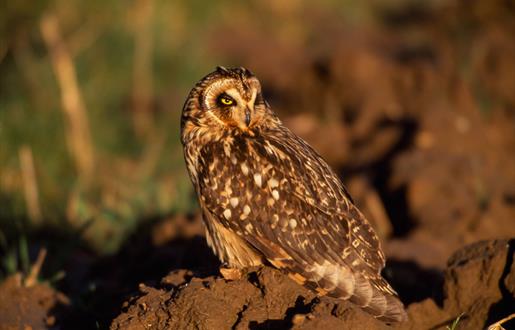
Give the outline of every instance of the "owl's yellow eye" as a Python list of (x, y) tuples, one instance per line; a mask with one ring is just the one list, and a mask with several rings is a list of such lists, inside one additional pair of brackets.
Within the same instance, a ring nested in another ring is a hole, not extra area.
[(220, 96), (218, 100), (222, 105), (227, 106), (234, 105), (235, 103), (235, 101), (229, 96), (224, 94)]

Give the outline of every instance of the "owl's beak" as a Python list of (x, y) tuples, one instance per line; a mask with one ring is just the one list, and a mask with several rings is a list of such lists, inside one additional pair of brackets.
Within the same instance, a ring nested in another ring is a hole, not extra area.
[(250, 104), (247, 104), (246, 106), (238, 108), (236, 116), (232, 118), (234, 118), (238, 127), (243, 131), (248, 131), (248, 129), (252, 119), (252, 108)]

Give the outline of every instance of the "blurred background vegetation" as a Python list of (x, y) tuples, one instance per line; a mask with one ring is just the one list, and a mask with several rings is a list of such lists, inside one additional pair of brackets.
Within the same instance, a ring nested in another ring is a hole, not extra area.
[[(407, 138), (403, 134), (419, 127), (417, 121), (424, 109), (438, 107), (448, 109), (473, 104), (475, 111), (490, 116), (495, 111), (513, 111), (515, 94), (514, 75), (514, 7), (512, 1), (427, 1), (405, 0), (344, 1), (328, 0), (315, 2), (293, 0), (279, 1), (218, 2), (145, 0), (117, 1), (37, 0), (3, 1), (0, 11), (0, 248), (2, 252), (2, 275), (28, 268), (32, 238), (37, 231), (53, 231), (77, 240), (99, 255), (116, 253), (125, 241), (143, 222), (178, 214), (190, 214), (196, 211), (195, 199), (185, 170), (179, 136), (179, 119), (183, 102), (192, 85), (217, 65), (249, 67), (261, 79), (267, 96), (280, 115), (291, 119), (289, 124), (318, 147), (331, 164), (352, 174), (385, 160)], [(385, 183), (376, 177), (372, 184), (380, 184), (379, 197), (385, 204)], [(389, 216), (399, 215), (392, 209), (399, 205), (385, 205)], [(387, 130), (392, 123), (403, 129), (398, 131)], [(422, 134), (419, 143), (433, 143)], [(394, 225), (394, 230), (406, 231), (402, 224)], [(377, 146), (373, 151), (363, 145)]]
[(179, 117), (183, 100), (194, 82), (224, 60), (207, 52), (210, 29), (225, 14), (224, 9), (230, 2), (206, 5), (201, 1), (143, 1), (118, 2), (50, 1), (26, 1), (4, 2), (0, 15), (0, 139), (2, 146), (0, 150), (0, 218), (2, 243), (9, 246), (13, 232), (22, 233), (37, 227), (50, 226), (76, 229), (99, 252), (114, 252), (139, 219), (192, 210), (193, 204), (190, 184), (185, 172), (179, 137)]
[[(0, 13), (0, 240), (3, 249), (18, 245), (12, 240), (37, 228), (52, 227), (57, 230), (72, 229), (100, 253), (113, 253), (141, 219), (159, 217), (176, 212), (191, 212), (195, 204), (184, 167), (179, 137), (179, 118), (183, 100), (194, 83), (217, 65), (244, 65), (242, 61), (216, 51), (217, 43), (233, 37), (230, 32), (217, 31), (229, 22), (234, 27), (245, 22), (245, 15), (267, 29), (277, 30), (298, 29), (300, 22), (292, 25), (279, 19), (293, 10), (307, 10), (307, 5), (289, 1), (280, 4), (252, 2), (239, 4), (227, 1), (206, 4), (202, 1), (169, 1), (138, 0), (121, 2), (47, 1), (6, 1)], [(325, 9), (335, 8), (345, 14), (344, 7), (362, 11), (364, 6), (343, 6), (335, 1), (327, 1), (320, 5)]]

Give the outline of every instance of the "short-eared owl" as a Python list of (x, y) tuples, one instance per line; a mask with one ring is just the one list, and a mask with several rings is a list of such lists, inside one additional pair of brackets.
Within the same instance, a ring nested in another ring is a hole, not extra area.
[(263, 97), (259, 80), (246, 68), (227, 69), (219, 67), (204, 78), (191, 91), (183, 109), (181, 124), (181, 136), (188, 170), (197, 193), (207, 231), (207, 241), (219, 258), (230, 267), (239, 269), (250, 266), (269, 264), (286, 272), (291, 278), (322, 295), (349, 300), (383, 321), (403, 321), (407, 316), (394, 290), (379, 274), (385, 263), (385, 258), (374, 230), (355, 205), (338, 177), (316, 151), (282, 124)]

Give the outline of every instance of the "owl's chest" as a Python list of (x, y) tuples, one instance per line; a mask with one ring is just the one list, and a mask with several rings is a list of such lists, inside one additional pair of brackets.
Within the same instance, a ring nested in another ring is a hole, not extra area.
[(264, 155), (257, 151), (256, 143), (234, 139), (230, 139), (208, 145), (199, 151), (197, 161), (191, 163), (191, 167), (195, 167), (197, 174), (197, 192), (200, 199), (208, 208), (229, 221), (236, 219), (244, 220), (248, 217), (250, 208), (260, 202), (266, 203), (266, 199), (271, 198), (276, 195), (271, 188), (277, 188), (284, 177), (272, 155)]

